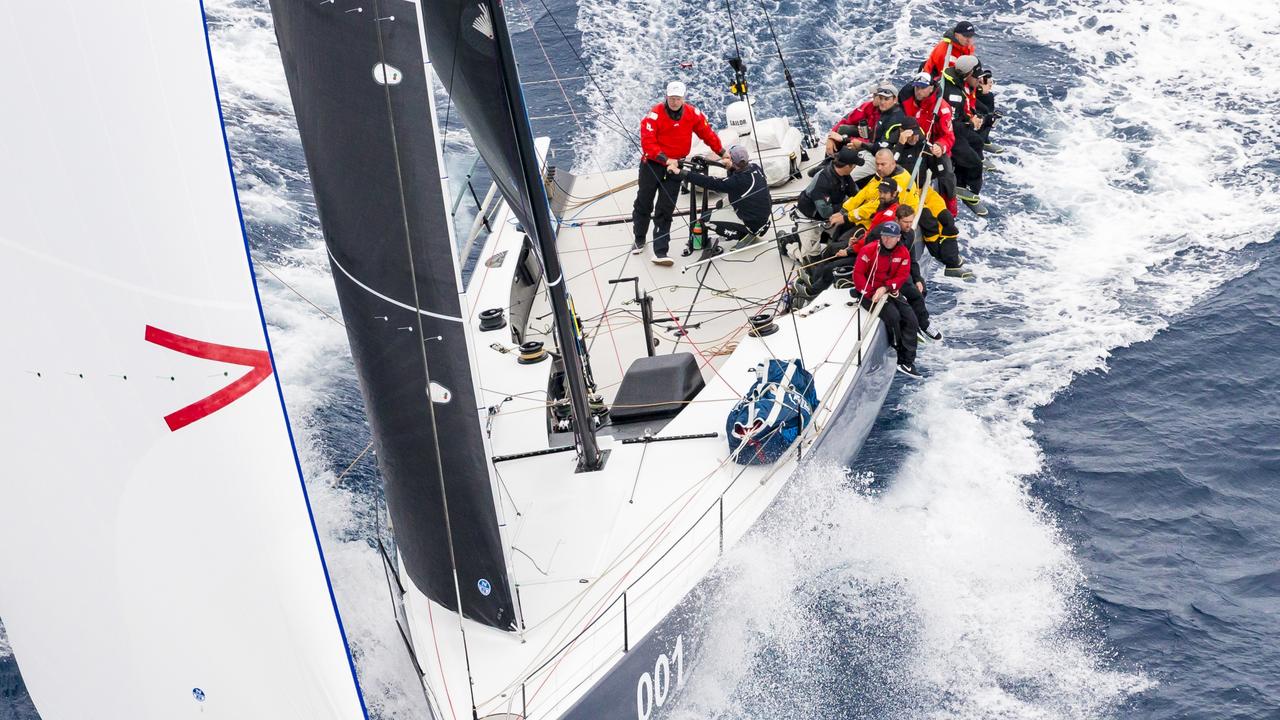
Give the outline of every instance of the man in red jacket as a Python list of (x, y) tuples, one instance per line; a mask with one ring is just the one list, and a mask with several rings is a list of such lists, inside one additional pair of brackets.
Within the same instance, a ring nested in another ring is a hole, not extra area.
[[(955, 193), (956, 184), (952, 153), (956, 138), (953, 127), (953, 109), (946, 100), (939, 103), (940, 93), (936, 82), (927, 73), (921, 72), (899, 91), (899, 100), (904, 114), (916, 120), (927, 143), (924, 152), (934, 156), (940, 169), (936, 176), (942, 196), (954, 218), (958, 211)], [(914, 167), (905, 169), (913, 172)]]
[(886, 222), (879, 226), (879, 241), (866, 243), (859, 252), (853, 270), (855, 297), (860, 293), (862, 306), (869, 310), (881, 299), (886, 301), (879, 315), (890, 335), (890, 340), (897, 353), (897, 369), (910, 377), (921, 377), (914, 365), (918, 339), (919, 325), (915, 314), (902, 292), (903, 287), (911, 282), (911, 253), (900, 241), (901, 229), (897, 222)]
[(669, 266), (674, 262), (667, 256), (670, 240), (670, 227), (680, 188), (679, 161), (689, 154), (694, 133), (721, 158), (727, 157), (719, 138), (701, 112), (692, 105), (685, 102), (685, 83), (674, 81), (667, 85), (665, 101), (654, 106), (641, 122), (640, 135), (643, 158), (639, 170), (638, 191), (633, 210), (634, 254), (640, 254), (643, 250), (652, 212), (654, 263)]
[(897, 124), (905, 117), (898, 105), (897, 90), (888, 82), (881, 82), (876, 86), (872, 99), (851, 110), (847, 115), (833, 125), (826, 140), (826, 156), (833, 157), (843, 146), (858, 151), (858, 162), (851, 175), (854, 182), (860, 183), (874, 172), (872, 150), (881, 140), (886, 126)]

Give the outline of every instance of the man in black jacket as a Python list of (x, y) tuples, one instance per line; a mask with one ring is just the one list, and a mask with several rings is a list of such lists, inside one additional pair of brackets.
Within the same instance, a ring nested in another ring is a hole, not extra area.
[[(797, 208), (801, 214), (811, 219), (825, 222), (830, 225), (844, 223), (844, 218), (840, 210), (846, 200), (856, 194), (856, 187), (852, 177), (852, 171), (860, 160), (858, 152), (850, 148), (842, 148), (833, 156), (832, 161), (824, 166), (797, 198)], [(833, 231), (832, 236), (839, 235)]]
[(736, 246), (741, 247), (756, 242), (768, 228), (772, 210), (772, 201), (766, 177), (759, 165), (750, 162), (748, 150), (742, 144), (729, 147), (728, 156), (721, 161), (729, 172), (723, 179), (682, 168), (681, 177), (693, 185), (726, 194), (734, 212), (750, 234), (742, 238)]
[(953, 110), (953, 129), (955, 137), (952, 153), (957, 185), (957, 196), (968, 205), (979, 215), (986, 215), (987, 211), (980, 200), (983, 179), (985, 138), (981, 132), (988, 119), (978, 111), (974, 93), (978, 83), (977, 73), (980, 69), (980, 63), (974, 55), (966, 55), (957, 60), (954, 67), (943, 71), (942, 76), (946, 86), (945, 98)]

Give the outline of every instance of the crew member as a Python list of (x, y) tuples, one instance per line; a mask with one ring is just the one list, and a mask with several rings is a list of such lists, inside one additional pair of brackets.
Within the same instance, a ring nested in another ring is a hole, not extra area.
[(932, 77), (938, 77), (944, 68), (953, 66), (956, 60), (961, 57), (974, 54), (974, 38), (976, 30), (973, 24), (967, 21), (960, 21), (952, 30), (945, 34), (939, 43), (935, 47), (921, 67), (921, 72), (926, 72)]
[(843, 146), (860, 152), (860, 159), (852, 174), (854, 182), (860, 182), (872, 173), (869, 149), (879, 138), (877, 133), (887, 120), (892, 122), (902, 114), (898, 104), (897, 92), (890, 83), (880, 83), (875, 89), (871, 100), (861, 104), (832, 126), (826, 141), (826, 155), (831, 156)]
[(705, 117), (696, 107), (685, 102), (686, 88), (683, 82), (674, 81), (667, 84), (665, 101), (654, 106), (641, 122), (640, 135), (643, 158), (639, 169), (638, 190), (633, 210), (634, 254), (642, 253), (652, 212), (653, 228), (653, 263), (670, 266), (674, 262), (667, 257), (670, 241), (670, 227), (679, 194), (679, 161), (689, 154), (694, 133), (717, 155), (726, 156), (722, 144)]
[[(888, 128), (882, 141), (878, 143), (877, 148), (887, 147), (893, 150), (898, 166), (916, 173), (915, 177), (922, 181), (930, 172), (933, 180), (937, 182), (939, 192), (944, 200), (955, 197), (955, 177), (947, 157), (940, 147), (933, 147), (925, 142), (917, 121), (912, 117), (907, 117), (898, 125)], [(935, 155), (933, 150), (937, 150), (940, 154)]]
[(735, 214), (748, 232), (738, 243), (739, 247), (755, 243), (768, 228), (772, 210), (772, 199), (765, 173), (759, 165), (750, 162), (749, 152), (745, 146), (736, 144), (730, 147), (726, 157), (721, 161), (728, 172), (726, 178), (722, 179), (687, 169), (681, 169), (681, 177), (688, 180), (691, 184), (726, 194)]
[[(847, 219), (840, 208), (857, 190), (852, 177), (855, 166), (862, 161), (855, 150), (846, 147), (838, 150), (829, 163), (824, 165), (815, 177), (797, 198), (797, 210), (807, 218), (825, 223), (822, 235), (824, 239), (836, 238), (848, 230)], [(802, 255), (809, 254), (810, 248), (802, 248)]]
[[(905, 245), (911, 253), (911, 281), (902, 287), (902, 292), (916, 316), (919, 327), (920, 338), (937, 341), (942, 339), (941, 332), (931, 328), (931, 321), (925, 300), (927, 292), (918, 254), (917, 240), (920, 236), (920, 230), (914, 226), (914, 210), (904, 205), (899, 205), (896, 214), (898, 223), (901, 229), (901, 243)], [(874, 228), (868, 235), (879, 234)]]
[(879, 241), (866, 243), (858, 253), (853, 272), (855, 296), (861, 295), (861, 305), (869, 310), (881, 300), (886, 301), (879, 315), (890, 336), (890, 341), (897, 353), (897, 367), (900, 372), (916, 378), (921, 377), (914, 365), (917, 347), (919, 325), (914, 312), (900, 290), (910, 281), (911, 254), (900, 241), (901, 229), (897, 222), (889, 222), (879, 226)]
[[(844, 214), (850, 222), (863, 227), (869, 227), (874, 214), (879, 210), (879, 191), (882, 183), (896, 184), (899, 190), (899, 203), (918, 209), (921, 201), (920, 191), (912, 180), (909, 172), (896, 164), (893, 151), (888, 148), (882, 148), (876, 151), (875, 160), (876, 172), (858, 194), (844, 204)], [(958, 251), (958, 232), (953, 215), (938, 192), (929, 187), (923, 198), (924, 209), (919, 218), (919, 226), (931, 254), (946, 266), (947, 276), (963, 277), (967, 275)]]
[(811, 264), (807, 271), (802, 270), (796, 282), (797, 295), (802, 299), (807, 300), (820, 293), (834, 282), (834, 273), (838, 268), (851, 266), (863, 245), (879, 232), (879, 228), (885, 224), (896, 220), (898, 210), (903, 207), (898, 204), (899, 188), (895, 182), (879, 182), (878, 189), (877, 207), (870, 217), (868, 231), (857, 225), (848, 225), (848, 230), (837, 238), (836, 242), (830, 244), (820, 260)]
[(917, 120), (926, 145), (924, 151), (936, 158), (939, 170), (935, 175), (944, 194), (944, 199), (953, 216), (957, 213), (955, 191), (955, 182), (951, 154), (955, 139), (952, 123), (953, 113), (949, 103), (941, 102), (936, 84), (927, 73), (920, 72), (899, 93), (899, 100), (904, 114)]
[(956, 177), (957, 197), (971, 207), (977, 216), (987, 215), (987, 209), (981, 203), (979, 194), (983, 183), (983, 147), (986, 139), (981, 132), (988, 118), (979, 112), (976, 91), (979, 81), (980, 64), (976, 56), (968, 55), (959, 59), (953, 67), (943, 71), (942, 78), (945, 89), (944, 96), (951, 108), (954, 121), (953, 129), (955, 140), (951, 153)]

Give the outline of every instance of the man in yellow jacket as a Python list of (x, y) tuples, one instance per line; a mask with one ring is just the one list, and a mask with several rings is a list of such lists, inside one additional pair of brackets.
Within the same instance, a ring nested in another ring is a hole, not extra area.
[[(882, 182), (894, 182), (899, 188), (899, 204), (918, 210), (920, 205), (920, 191), (912, 180), (909, 172), (897, 165), (893, 150), (882, 148), (875, 153), (875, 173), (858, 193), (844, 203), (843, 213), (849, 222), (866, 229), (879, 206), (879, 187)], [(926, 247), (932, 256), (945, 265), (947, 276), (962, 277), (971, 274), (964, 270), (958, 249), (958, 230), (945, 202), (937, 192), (931, 189), (925, 195), (925, 210), (920, 217), (920, 228)]]

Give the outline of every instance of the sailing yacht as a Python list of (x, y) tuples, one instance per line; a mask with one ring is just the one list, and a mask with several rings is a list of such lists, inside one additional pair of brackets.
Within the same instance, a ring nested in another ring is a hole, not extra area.
[[(778, 252), (776, 229), (760, 244), (724, 252), (713, 242), (691, 251), (676, 268), (655, 267), (630, 251), (635, 170), (573, 174), (555, 166), (549, 147), (533, 138), (502, 5), (491, 1), (335, 0), (325, 3), (273, 0), (275, 28), (384, 484), (395, 548), (385, 556), (397, 615), (435, 714), (442, 718), (661, 718), (670, 713), (702, 657), (698, 590), (720, 555), (750, 529), (802, 462), (848, 462), (868, 434), (896, 370), (880, 322), (841, 290), (830, 290), (799, 312), (785, 314), (783, 295), (796, 264)], [(811, 375), (812, 417), (780, 456), (753, 463), (732, 446), (730, 416), (774, 364)], [(452, 232), (430, 74), (439, 77), (497, 187), (479, 211), (490, 231), (457, 241)], [(790, 221), (788, 211), (816, 157), (809, 158), (798, 131), (785, 118), (756, 119), (744, 97), (730, 107), (726, 142), (746, 145), (773, 185), (775, 229)], [(692, 194), (688, 220), (716, 228), (716, 198)], [(465, 284), (461, 266), (470, 256), (479, 260)]]

